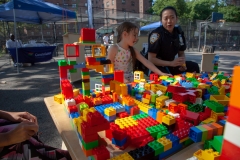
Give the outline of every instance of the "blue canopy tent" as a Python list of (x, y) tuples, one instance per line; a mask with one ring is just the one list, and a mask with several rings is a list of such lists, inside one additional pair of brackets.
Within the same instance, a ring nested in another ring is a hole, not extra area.
[(160, 26), (161, 25), (162, 25), (160, 21), (159, 22), (155, 22), (144, 26), (140, 28), (140, 31), (150, 31)]
[[(52, 22), (54, 22), (67, 19), (71, 19), (76, 18), (76, 13), (72, 11), (68, 10), (65, 9), (51, 3), (45, 2), (41, 0), (11, 0), (10, 2), (0, 5), (0, 20), (10, 22), (14, 22), (15, 39), (16, 38), (17, 40), (16, 27), (16, 22), (21, 22), (38, 24), (42, 24)], [(18, 56), (17, 49), (16, 47), (17, 61), (18, 63)], [(17, 72), (19, 72), (19, 70), (17, 67)]]

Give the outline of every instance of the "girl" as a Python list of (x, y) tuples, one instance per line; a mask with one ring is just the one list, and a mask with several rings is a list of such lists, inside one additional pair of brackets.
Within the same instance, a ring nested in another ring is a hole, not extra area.
[(138, 37), (138, 27), (132, 23), (130, 22), (123, 22), (122, 24), (118, 26), (117, 30), (118, 34), (117, 39), (117, 43), (109, 48), (107, 59), (110, 59), (111, 61), (114, 65), (114, 70), (120, 70), (124, 71), (124, 82), (127, 83), (131, 82), (134, 80), (133, 75), (134, 68), (136, 60), (137, 59), (149, 69), (155, 73), (159, 75), (169, 75), (162, 72), (158, 69), (156, 68), (154, 64), (153, 64), (142, 56), (139, 51), (136, 50), (133, 46), (137, 41), (138, 40), (137, 35)]

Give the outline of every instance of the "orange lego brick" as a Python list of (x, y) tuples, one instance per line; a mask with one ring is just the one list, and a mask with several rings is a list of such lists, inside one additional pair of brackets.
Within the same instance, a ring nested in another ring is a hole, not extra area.
[(233, 80), (231, 88), (231, 96), (229, 104), (238, 108), (240, 108), (239, 99), (240, 83), (239, 85), (240, 73), (240, 66), (236, 66), (234, 67), (233, 76)]

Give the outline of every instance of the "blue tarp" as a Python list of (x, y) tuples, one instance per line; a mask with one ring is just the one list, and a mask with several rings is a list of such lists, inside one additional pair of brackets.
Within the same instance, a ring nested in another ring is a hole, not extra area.
[(76, 18), (76, 13), (72, 11), (68, 10), (65, 9), (51, 3), (45, 2), (38, 0), (11, 0), (10, 2), (0, 5), (0, 20), (12, 22), (14, 21), (13, 9), (15, 9), (16, 22), (20, 22), (31, 23), (40, 24), (59, 21), (63, 20)]
[(160, 20), (159, 22), (155, 22), (144, 26), (140, 28), (140, 31), (150, 31), (160, 26), (161, 24)]

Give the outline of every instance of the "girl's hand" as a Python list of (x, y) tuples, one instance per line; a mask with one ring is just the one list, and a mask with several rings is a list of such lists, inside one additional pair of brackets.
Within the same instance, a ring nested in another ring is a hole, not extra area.
[(17, 125), (14, 129), (6, 133), (6, 136), (10, 144), (14, 144), (22, 142), (29, 139), (38, 132), (38, 125), (36, 123), (32, 122), (21, 122), (21, 123)]
[(36, 124), (37, 125), (38, 125), (37, 120), (37, 118), (33, 115), (27, 112), (8, 112), (9, 116), (6, 118), (10, 121), (15, 122), (32, 122)]
[(172, 74), (164, 73), (160, 74), (163, 76), (172, 76)]

